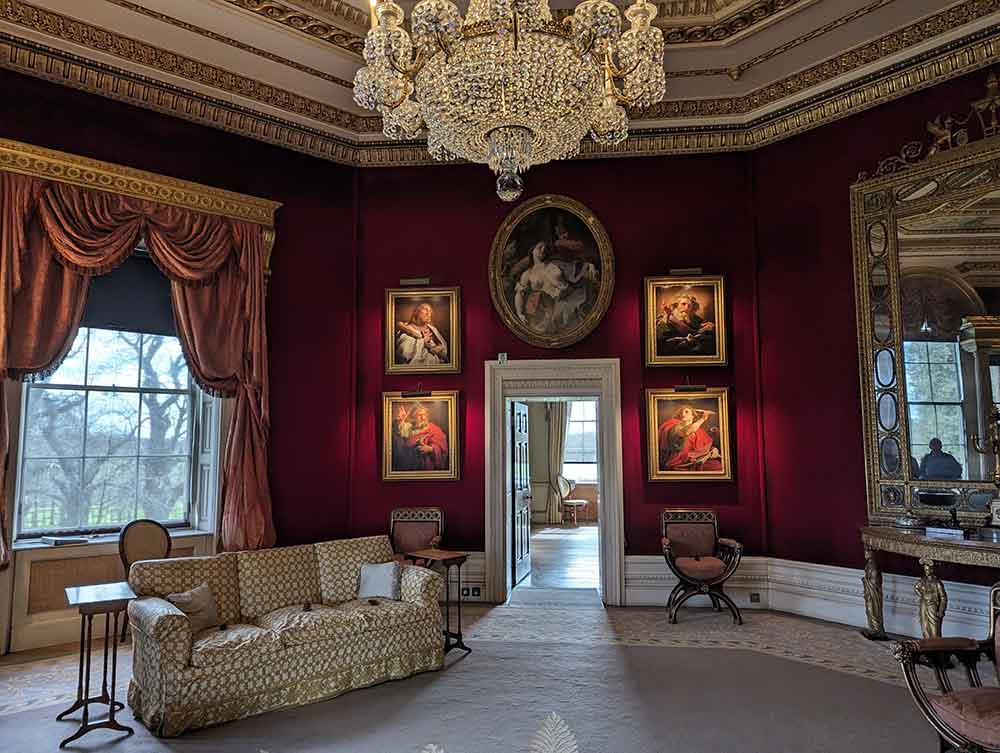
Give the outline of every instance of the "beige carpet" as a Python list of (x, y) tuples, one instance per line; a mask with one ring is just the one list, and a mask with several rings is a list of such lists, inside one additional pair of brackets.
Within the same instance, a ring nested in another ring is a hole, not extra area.
[[(433, 744), (449, 753), (527, 752), (532, 738), (549, 713), (559, 713), (576, 736), (580, 753), (732, 753), (738, 751), (831, 751), (934, 750), (934, 735), (912, 705), (886, 644), (870, 643), (848, 628), (773, 613), (745, 612), (746, 625), (736, 628), (727, 617), (707, 610), (685, 610), (678, 625), (669, 625), (662, 609), (565, 609), (509, 606), (492, 608), (466, 607), (466, 639), (475, 651), (466, 658), (450, 653), (445, 670), (353, 693), (327, 702), (237, 722), (167, 741), (156, 740), (138, 723), (134, 738), (112, 743), (114, 736), (102, 731), (84, 737), (77, 749), (146, 753), (162, 751), (218, 751), (222, 753), (418, 753)], [(5, 752), (30, 753), (53, 751), (74, 726), (53, 719), (75, 694), (76, 658), (67, 656), (16, 665), (0, 664), (0, 718)], [(130, 662), (127, 646), (122, 664), (124, 689)]]

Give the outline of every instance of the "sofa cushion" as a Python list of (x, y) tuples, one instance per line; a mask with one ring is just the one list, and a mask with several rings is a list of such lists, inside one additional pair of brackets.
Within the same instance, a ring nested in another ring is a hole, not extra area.
[(982, 746), (992, 748), (1000, 747), (1000, 688), (994, 687), (960, 689), (946, 695), (929, 697), (929, 702), (942, 720), (959, 733)]
[[(224, 664), (229, 664), (245, 659), (252, 659), (256, 657), (263, 657), (276, 651), (280, 646), (275, 634), (256, 625), (239, 624), (230, 626), (224, 629), (210, 628), (196, 634), (192, 643), (191, 664), (195, 667), (206, 667)], [(275, 661), (274, 657), (268, 656), (267, 661)]]
[(701, 581), (708, 581), (718, 577), (725, 571), (727, 565), (720, 559), (713, 556), (696, 557), (677, 557), (674, 561), (678, 569), (690, 578)]
[(196, 632), (220, 625), (217, 608), (210, 587), (206, 582), (193, 589), (184, 592), (167, 594), (166, 600), (175, 605), (188, 616), (192, 631)]
[(324, 542), (315, 545), (319, 568), (319, 575), (322, 601), (326, 604), (334, 604), (355, 599), (358, 594), (360, 569), (363, 564), (388, 562), (394, 558), (388, 535), (375, 536)]
[(240, 589), (237, 568), (237, 555), (233, 553), (225, 553), (215, 556), (177, 558), (141, 561), (132, 564), (128, 578), (129, 584), (137, 596), (153, 596), (164, 598), (169, 594), (188, 591), (204, 583), (208, 584), (214, 598), (219, 620), (223, 623), (233, 624), (240, 621)]
[(401, 599), (401, 575), (402, 565), (397, 560), (384, 563), (374, 564), (363, 564), (360, 570), (358, 599), (364, 599), (376, 597), (397, 600)]
[(315, 605), (308, 611), (304, 611), (301, 606), (290, 606), (277, 609), (259, 618), (258, 624), (275, 635), (283, 645), (294, 645), (332, 640), (342, 641), (349, 637), (374, 631), (389, 630), (436, 619), (437, 612), (415, 604), (381, 599), (377, 605), (372, 605), (365, 599), (351, 601), (335, 606)]
[(298, 546), (252, 551), (237, 552), (241, 614), (250, 621), (279, 607), (296, 604), (312, 603), (320, 601), (319, 578), (315, 546), (311, 545)]

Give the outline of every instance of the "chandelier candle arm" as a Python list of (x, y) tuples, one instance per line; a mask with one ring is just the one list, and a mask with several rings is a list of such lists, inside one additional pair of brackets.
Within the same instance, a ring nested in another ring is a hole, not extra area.
[(561, 24), (554, 23), (547, 0), (471, 0), (464, 19), (453, 0), (419, 0), (411, 12), (409, 33), (403, 26), (404, 13), (395, 0), (372, 0), (372, 27), (365, 39), (365, 65), (355, 75), (354, 97), (359, 106), (382, 113), (384, 134), (391, 139), (414, 139), (426, 130), (428, 150), (435, 159), (445, 161), (457, 158), (488, 165), (497, 175), (497, 193), (505, 202), (518, 198), (524, 185), (520, 175), (534, 165), (575, 156), (587, 135), (604, 144), (617, 144), (628, 137), (628, 116), (622, 104), (646, 106), (662, 100), (665, 86), (662, 32), (651, 24), (658, 11), (648, 0), (637, 0), (624, 11), (630, 28), (622, 32), (622, 14), (610, 0), (583, 0)]

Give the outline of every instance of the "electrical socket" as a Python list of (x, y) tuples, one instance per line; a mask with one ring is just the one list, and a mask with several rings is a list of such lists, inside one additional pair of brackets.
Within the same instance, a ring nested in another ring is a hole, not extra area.
[(750, 595), (750, 602), (753, 603), (760, 603), (761, 599), (760, 598), (760, 594), (756, 592), (752, 592)]
[(480, 597), (481, 595), (481, 591), (480, 587), (472, 587), (471, 593), (472, 597)]
[(470, 589), (467, 587), (463, 587), (461, 591), (461, 595), (464, 597), (468, 597), (470, 594)]

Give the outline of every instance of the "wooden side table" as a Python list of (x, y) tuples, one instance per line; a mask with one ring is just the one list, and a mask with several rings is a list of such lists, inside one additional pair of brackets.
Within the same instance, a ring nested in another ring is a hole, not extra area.
[[(79, 729), (60, 743), (60, 748), (96, 729), (109, 729), (133, 735), (133, 728), (118, 723), (115, 716), (117, 711), (124, 708), (124, 704), (115, 700), (115, 688), (117, 672), (117, 655), (119, 627), (119, 616), (136, 596), (125, 581), (102, 585), (67, 587), (65, 591), (69, 606), (78, 608), (81, 617), (80, 652), (77, 700), (55, 718), (59, 721), (82, 707), (83, 711)], [(100, 695), (90, 696), (91, 653), (94, 615), (105, 614), (105, 638), (102, 686)], [(90, 722), (89, 707), (93, 703), (106, 704), (109, 710), (107, 718), (96, 722)], [(111, 664), (110, 685), (108, 678), (109, 652)]]
[[(445, 642), (444, 653), (448, 652), (454, 648), (460, 648), (468, 653), (472, 650), (463, 643), (461, 620), (462, 594), (461, 583), (461, 566), (466, 562), (468, 557), (465, 553), (429, 548), (406, 553), (406, 557), (411, 560), (422, 560), (441, 563), (445, 569), (445, 592), (446, 622), (444, 630)], [(451, 609), (450, 588), (448, 583), (450, 570), (453, 566), (457, 568), (457, 582), (458, 594), (456, 606), (457, 618), (457, 631), (451, 631)]]

